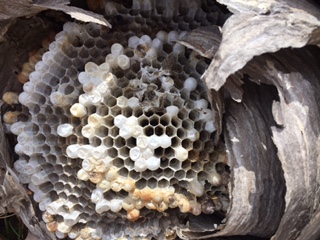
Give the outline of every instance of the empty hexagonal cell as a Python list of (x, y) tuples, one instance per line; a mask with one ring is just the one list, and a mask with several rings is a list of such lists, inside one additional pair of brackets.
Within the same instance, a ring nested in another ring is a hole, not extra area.
[(117, 101), (115, 97), (108, 95), (105, 97), (104, 96), (103, 103), (110, 108), (116, 105)]
[(178, 159), (174, 158), (170, 160), (169, 165), (172, 169), (177, 170), (181, 168), (181, 163)]
[(226, 171), (226, 165), (223, 163), (220, 162), (215, 164), (216, 171), (220, 174), (221, 174)]
[(160, 168), (163, 169), (168, 167), (169, 165), (169, 158), (167, 157), (161, 157), (160, 160)]
[(200, 134), (200, 140), (202, 140), (204, 142), (210, 139), (210, 135), (211, 135), (209, 132), (205, 131), (201, 131)]
[(135, 185), (137, 189), (142, 189), (146, 187), (147, 185), (147, 180), (143, 178), (139, 179), (136, 183), (136, 185)]
[(111, 95), (115, 97), (116, 98), (117, 98), (123, 95), (123, 93), (122, 88), (119, 87), (117, 88), (110, 89), (112, 90), (110, 91)]
[(189, 169), (186, 173), (186, 178), (190, 179), (194, 179), (196, 175), (196, 173), (193, 169)]
[(109, 129), (108, 128), (104, 126), (101, 126), (95, 130), (95, 134), (97, 137), (104, 138), (107, 136), (108, 136), (109, 132)]
[(154, 151), (154, 156), (157, 157), (162, 157), (164, 154), (164, 149), (160, 147), (158, 149), (157, 147)]
[(174, 173), (174, 177), (180, 180), (181, 179), (185, 178), (186, 174), (185, 170), (179, 170)]
[(189, 113), (189, 119), (190, 119), (195, 122), (196, 121), (198, 121), (200, 115), (199, 110), (193, 109), (195, 110), (191, 110)]
[(91, 145), (96, 146), (100, 146), (102, 142), (100, 138), (96, 137), (92, 137), (94, 138), (91, 138)]
[(55, 135), (51, 134), (47, 136), (46, 139), (46, 143), (50, 146), (51, 146), (56, 144), (57, 138)]
[(200, 181), (206, 181), (208, 178), (208, 174), (205, 172), (202, 171), (197, 174), (199, 182)]
[(182, 144), (181, 142), (183, 148), (187, 149), (188, 150), (192, 149), (193, 145), (192, 141), (188, 139), (186, 139), (182, 140)]
[(186, 138), (187, 134), (186, 130), (183, 128), (179, 128), (177, 131), (177, 136), (181, 139), (182, 139)]
[(181, 126), (181, 120), (177, 117), (172, 117), (171, 122), (172, 126), (173, 126), (177, 128)]
[(184, 119), (182, 122), (182, 127), (187, 130), (191, 130), (189, 129), (193, 128), (194, 122), (189, 119)]
[(121, 114), (121, 108), (119, 106), (115, 106), (111, 108), (110, 113), (111, 115), (115, 117), (116, 116), (120, 114)]
[(198, 161), (191, 164), (191, 169), (197, 172), (203, 169), (203, 165), (202, 162)]
[(154, 128), (151, 126), (146, 126), (144, 129), (144, 134), (147, 136), (152, 136), (154, 133)]
[(109, 112), (109, 108), (108, 107), (104, 105), (101, 105), (97, 107), (97, 112), (96, 110), (97, 114), (98, 114), (103, 117), (103, 116), (107, 116)]
[(96, 106), (89, 106), (91, 107), (87, 107), (88, 114), (86, 115), (90, 115), (96, 113)]
[(133, 112), (132, 108), (128, 107), (124, 108), (122, 108), (122, 115), (128, 118), (129, 116), (130, 118), (133, 114)]
[(157, 186), (158, 181), (154, 178), (150, 178), (147, 183), (148, 187), (150, 187), (152, 189), (156, 188)]
[(166, 148), (164, 152), (164, 156), (167, 158), (170, 158), (174, 156), (175, 154), (175, 150), (173, 148), (169, 147), (170, 148)]
[(166, 114), (160, 117), (160, 122), (159, 122), (163, 127), (164, 125), (164, 127), (169, 125), (170, 123), (170, 117)]
[(109, 135), (111, 135), (113, 137), (118, 137), (119, 135), (119, 128), (114, 126), (115, 127), (110, 128), (109, 131)]
[(199, 158), (199, 151), (195, 150), (190, 150), (188, 153), (188, 159), (193, 162), (197, 161)]
[(39, 145), (44, 144), (44, 143), (46, 139), (44, 135), (40, 133), (36, 135), (33, 137), (33, 142), (35, 145)]
[(127, 140), (127, 147), (132, 148), (136, 146), (137, 146), (136, 143), (136, 138), (132, 137), (128, 139)]
[(141, 174), (135, 171), (136, 170), (131, 170), (129, 173), (129, 177), (130, 177), (135, 180), (137, 180), (141, 178)]
[(134, 160), (133, 162), (130, 158), (126, 158), (124, 161), (124, 165), (127, 169), (131, 171), (133, 169), (134, 165)]
[(198, 150), (198, 151), (203, 149), (204, 145), (204, 143), (200, 140), (198, 140), (193, 143), (193, 148), (194, 150)]
[(169, 168), (165, 168), (163, 171), (163, 176), (167, 178), (168, 179), (172, 178), (174, 175), (174, 171), (173, 170)]
[(119, 175), (124, 177), (128, 177), (129, 173), (129, 172), (126, 168), (122, 166), (118, 171)]
[(117, 149), (112, 147), (113, 148), (108, 149), (107, 152), (109, 157), (113, 158), (118, 157), (118, 150)]
[(138, 118), (142, 116), (143, 114), (142, 108), (140, 107), (136, 107), (134, 108), (133, 109), (133, 116), (137, 117)]
[(170, 137), (177, 135), (176, 134), (176, 128), (172, 126), (166, 126), (165, 129), (165, 134), (169, 136)]
[(177, 137), (173, 137), (171, 140), (171, 147), (173, 148), (179, 146), (181, 144), (181, 140)]
[(120, 148), (124, 147), (126, 144), (126, 143), (125, 139), (119, 136), (115, 138), (114, 141), (115, 147)]
[(165, 179), (162, 179), (158, 181), (158, 187), (161, 188), (165, 188), (169, 186), (169, 181)]
[(129, 155), (129, 151), (131, 150), (127, 147), (123, 147), (118, 150), (119, 154), (119, 156), (123, 157), (124, 158), (128, 157)]
[[(127, 98), (128, 99), (129, 99), (134, 96), (135, 91), (131, 88), (126, 88), (125, 90), (124, 88), (123, 95), (123, 96)], [(134, 79), (133, 77), (132, 79)]]
[(140, 116), (142, 117), (139, 117), (138, 122), (140, 126), (144, 127), (148, 125), (149, 125), (149, 121), (148, 117), (144, 116)]
[(155, 135), (159, 136), (163, 135), (165, 131), (164, 127), (160, 126), (156, 126), (158, 127), (155, 127), (154, 131)]
[(159, 116), (155, 115), (154, 115), (148, 120), (150, 121), (150, 125), (153, 126), (157, 126), (159, 123)]
[(196, 91), (192, 91), (190, 94), (190, 99), (194, 101), (199, 100), (200, 99), (200, 95), (199, 92), (195, 90)]

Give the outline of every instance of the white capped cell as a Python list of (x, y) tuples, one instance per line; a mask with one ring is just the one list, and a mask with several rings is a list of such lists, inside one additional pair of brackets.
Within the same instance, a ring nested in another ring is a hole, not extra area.
[(131, 127), (133, 127), (137, 125), (138, 125), (138, 121), (137, 117), (133, 116), (129, 116), (131, 117), (127, 118), (126, 124)]
[(185, 46), (179, 43), (176, 43), (173, 47), (173, 53), (177, 55), (181, 54), (179, 53), (184, 53), (185, 49)]
[(166, 111), (167, 113), (170, 117), (177, 116), (178, 112), (179, 112), (179, 108), (176, 106), (168, 106), (167, 108), (166, 106)]
[(108, 85), (110, 88), (114, 87), (116, 85), (117, 77), (113, 74), (109, 72), (110, 73), (105, 74), (104, 76), (104, 80)]
[(97, 147), (96, 147), (92, 149), (91, 153), (92, 157), (95, 157), (93, 158), (98, 159), (106, 157), (106, 151), (108, 148), (106, 146), (102, 145)]
[[(74, 225), (79, 221), (81, 212), (79, 211), (73, 211), (69, 213), (64, 215), (64, 221), (65, 225), (70, 226), (70, 227)], [(70, 230), (71, 232), (71, 229)]]
[(143, 158), (147, 159), (153, 156), (154, 156), (154, 150), (149, 148), (147, 148), (143, 150), (142, 155)]
[(115, 69), (117, 69), (119, 67), (118, 64), (117, 60), (117, 56), (112, 54), (108, 54), (105, 59), (105, 62), (109, 64), (110, 68)]
[(66, 152), (67, 156), (74, 159), (74, 158), (78, 158), (78, 156), (77, 152), (80, 147), (80, 145), (78, 144), (71, 144), (73, 145), (69, 145), (66, 150)]
[(31, 178), (31, 182), (35, 185), (40, 185), (46, 182), (47, 182), (48, 178), (47, 173), (43, 170), (39, 171), (41, 172), (37, 172), (37, 173), (32, 175)]
[(122, 126), (119, 131), (119, 135), (125, 139), (127, 139), (131, 137), (132, 135), (131, 130), (131, 126), (124, 125), (126, 126)]
[(138, 158), (134, 163), (134, 167), (135, 171), (140, 172), (142, 172), (146, 170), (147, 168), (147, 163), (146, 159), (142, 158)]
[(102, 82), (96, 86), (96, 90), (100, 93), (101, 93), (102, 96), (106, 96), (110, 91), (109, 85), (105, 82)]
[(18, 143), (15, 145), (15, 149), (14, 149), (17, 154), (23, 154), (23, 145), (22, 145)]
[(139, 44), (151, 44), (152, 42), (152, 41), (151, 37), (147, 35), (144, 35), (140, 37)]
[(90, 125), (85, 125), (87, 126), (84, 126), (81, 130), (82, 135), (87, 138), (91, 138), (95, 136), (95, 129), (94, 127)]
[(22, 152), (23, 150), (23, 153), (29, 156), (31, 156), (35, 151), (35, 147), (32, 142), (30, 142), (22, 145), (23, 147)]
[(124, 49), (122, 45), (118, 43), (114, 43), (111, 47), (111, 54), (115, 55), (116, 56), (122, 55), (124, 53)]
[(77, 172), (77, 178), (83, 181), (85, 181), (89, 180), (89, 175), (85, 170), (81, 169)]
[(114, 119), (114, 125), (118, 127), (119, 128), (123, 127), (126, 123), (127, 119), (125, 116), (121, 115), (117, 115)]
[(88, 159), (84, 159), (81, 164), (82, 165), (82, 169), (88, 172), (93, 170), (95, 167), (94, 163)]
[(98, 69), (98, 65), (92, 62), (89, 62), (85, 64), (85, 72), (92, 73), (98, 71), (99, 67)]
[(156, 38), (160, 40), (164, 43), (166, 43), (168, 40), (168, 33), (164, 31), (160, 31), (156, 34)]
[(135, 125), (137, 126), (132, 127), (132, 136), (136, 137), (140, 136), (143, 132), (143, 128), (141, 126)]
[(201, 111), (200, 110), (200, 114), (199, 119), (205, 121), (203, 122), (212, 121), (213, 117), (213, 111), (210, 109), (205, 109)]
[(81, 84), (83, 84), (90, 81), (90, 77), (89, 73), (85, 72), (80, 72), (78, 76), (78, 79)]
[(77, 151), (77, 154), (79, 158), (84, 159), (88, 158), (91, 154), (91, 152), (94, 147), (90, 145), (83, 145), (79, 147)]
[(14, 167), (17, 172), (23, 172), (24, 169), (26, 164), (27, 164), (27, 161), (25, 160), (20, 160), (20, 159), (14, 162)]
[(89, 107), (93, 105), (89, 98), (87, 94), (81, 94), (79, 97), (79, 104), (81, 104), (86, 107)]
[[(23, 91), (29, 93), (35, 92), (34, 91), (34, 83), (30, 81), (28, 82), (26, 82), (23, 86)], [(4, 96), (3, 97), (4, 99)]]
[(31, 97), (28, 93), (24, 92), (21, 92), (23, 93), (20, 93), (18, 98), (20, 103), (23, 105), (28, 106), (33, 103), (31, 101)]
[(163, 135), (159, 137), (160, 139), (160, 146), (163, 148), (167, 148), (171, 146), (171, 138), (167, 135)]
[(117, 105), (122, 108), (125, 108), (127, 106), (128, 100), (126, 97), (122, 96), (121, 96), (117, 98)]
[(158, 53), (157, 55), (157, 51), (156, 49), (151, 47), (147, 52), (145, 58), (149, 60), (150, 61), (154, 60), (155, 58), (156, 60)]
[(160, 140), (161, 140), (159, 136), (155, 135), (153, 135), (149, 137), (149, 141), (148, 145), (151, 149), (155, 149), (159, 147), (160, 145)]
[(95, 209), (95, 211), (99, 214), (104, 213), (102, 212), (106, 212), (110, 210), (110, 202), (108, 200), (104, 199), (100, 201), (96, 204)]
[(101, 72), (109, 72), (111, 70), (112, 71), (109, 63), (107, 62), (106, 62), (102, 63), (102, 64), (98, 66), (98, 71)]
[(179, 37), (179, 33), (175, 31), (170, 31), (168, 34), (168, 42), (172, 42), (177, 41)]
[(189, 91), (194, 91), (196, 88), (198, 84), (197, 80), (195, 78), (191, 77), (187, 78), (184, 82), (184, 88), (188, 90)]
[(113, 212), (119, 212), (122, 208), (122, 203), (123, 201), (119, 199), (112, 199), (110, 202), (110, 210)]
[(207, 109), (208, 107), (208, 101), (204, 99), (200, 99), (194, 102), (194, 107), (198, 109)]
[(137, 47), (138, 44), (139, 46), (139, 39), (140, 41), (139, 37), (135, 36), (133, 36), (129, 38), (128, 43), (129, 48), (132, 48), (133, 49)]
[(93, 91), (88, 94), (87, 93), (88, 99), (89, 101), (95, 105), (97, 105), (100, 101), (101, 103), (102, 98), (101, 93), (98, 91), (97, 90), (93, 90)]
[(19, 121), (14, 123), (13, 123), (10, 128), (10, 130), (13, 134), (17, 135), (23, 132), (26, 125), (26, 123), (24, 122)]
[(71, 124), (65, 123), (67, 124), (60, 124), (57, 128), (57, 134), (62, 137), (67, 137), (71, 135), (72, 135), (73, 131), (73, 126)]
[(94, 189), (92, 192), (91, 196), (91, 200), (93, 203), (97, 203), (102, 200), (104, 199), (103, 192), (102, 190), (98, 189)]
[(191, 141), (195, 141), (199, 139), (200, 135), (198, 131), (197, 130), (193, 128), (193, 129), (188, 130), (187, 133), (187, 138), (191, 140)]
[(71, 230), (71, 226), (66, 225), (65, 222), (62, 222), (58, 223), (58, 231), (62, 232), (63, 233), (67, 233)]
[(139, 136), (137, 138), (137, 146), (141, 148), (145, 148), (147, 147), (149, 142), (149, 138), (147, 136), (143, 135)]
[(117, 62), (119, 66), (122, 70), (128, 70), (126, 69), (130, 68), (130, 59), (125, 55), (119, 55), (117, 58)]
[(160, 39), (156, 38), (152, 40), (152, 48), (156, 49), (157, 50), (161, 49), (163, 45), (163, 43)]
[(29, 141), (32, 141), (32, 134), (30, 133), (28, 134), (27, 132), (23, 132), (19, 134), (17, 138), (17, 141), (22, 145), (24, 145), (31, 142)]
[(111, 187), (111, 183), (108, 181), (104, 179), (105, 180), (103, 180), (97, 184), (97, 187), (103, 191), (104, 192), (109, 191)]
[(140, 102), (138, 98), (136, 97), (132, 97), (128, 99), (127, 104), (129, 107), (134, 108), (139, 106), (139, 102)]
[(205, 126), (205, 130), (210, 133), (214, 132), (215, 130), (216, 132), (216, 129), (214, 125), (214, 121), (208, 121), (210, 122), (206, 122)]
[(191, 182), (190, 180), (189, 187), (189, 192), (190, 192), (196, 196), (199, 197), (203, 196), (204, 192), (204, 185), (199, 182), (195, 177), (194, 180), (193, 178)]
[(51, 103), (56, 106), (60, 107), (64, 107), (70, 104), (70, 100), (68, 96), (58, 92), (53, 92), (52, 94), (51, 92), (50, 99)]
[(188, 151), (184, 148), (182, 146), (178, 146), (174, 148), (175, 152), (175, 158), (181, 161), (183, 161), (187, 159), (188, 157)]
[(159, 168), (160, 166), (160, 158), (155, 157), (151, 157), (149, 158), (148, 158), (146, 162), (147, 166), (148, 169), (152, 171), (153, 171)]
[(139, 148), (137, 147), (133, 147), (135, 148), (131, 148), (129, 152), (129, 157), (130, 155), (131, 160), (135, 161), (136, 160), (141, 156), (141, 152)]
[(52, 215), (54, 215), (58, 214), (58, 211), (64, 204), (66, 202), (60, 199), (57, 200), (49, 204), (47, 208), (47, 212)]
[(93, 114), (91, 114), (88, 118), (88, 124), (95, 128), (99, 127), (103, 122), (103, 120), (101, 116), (95, 113)]

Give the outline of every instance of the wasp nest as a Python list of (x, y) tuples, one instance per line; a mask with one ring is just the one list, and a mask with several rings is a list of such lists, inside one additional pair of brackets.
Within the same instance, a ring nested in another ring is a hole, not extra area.
[(199, 79), (210, 62), (175, 41), (185, 35), (185, 31), (160, 31), (148, 34), (142, 29), (137, 33), (117, 31), (110, 32), (102, 27), (92, 24), (80, 25), (73, 23), (65, 23), (63, 31), (57, 34), (54, 42), (50, 44), (49, 49), (35, 66), (35, 71), (28, 76), (30, 80), (24, 84), (19, 100), (29, 117), (27, 121), (19, 121), (11, 124), (11, 132), (17, 135), (17, 144), (15, 150), (19, 157), (15, 164), (15, 168), (20, 174), (21, 182), (26, 183), (34, 193), (34, 200), (38, 202), (48, 229), (56, 234), (57, 238), (86, 239), (116, 239), (123, 237), (134, 239), (157, 237), (161, 239), (170, 234), (172, 229), (179, 224), (179, 217), (188, 215), (211, 214), (215, 211), (225, 212), (228, 206), (227, 193), (227, 185), (228, 173), (225, 166), (225, 155), (222, 149), (215, 149), (213, 139), (215, 132), (214, 113), (210, 108), (205, 88)]

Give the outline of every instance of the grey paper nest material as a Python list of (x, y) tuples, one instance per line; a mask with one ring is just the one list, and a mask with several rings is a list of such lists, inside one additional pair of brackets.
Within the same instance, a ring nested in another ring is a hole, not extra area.
[[(105, 15), (114, 28), (110, 31), (93, 24), (81, 25), (66, 23), (64, 32), (60, 33), (31, 76), (20, 98), (30, 115), (26, 122), (13, 124), (13, 132), (19, 133), (16, 150), (20, 158), (15, 164), (22, 182), (29, 183), (48, 228), (59, 237), (108, 239), (126, 237), (130, 239), (174, 237), (174, 231), (182, 239), (200, 239), (225, 236), (248, 235), (277, 239), (319, 239), (319, 159), (319, 49), (305, 44), (319, 44), (319, 16), (312, 4), (298, 1), (221, 1), (234, 13), (223, 26), (221, 44), (219, 34), (206, 37), (206, 33), (216, 34), (218, 28), (207, 27), (223, 21), (214, 3), (209, 1), (151, 1), (99, 1), (100, 5), (97, 9), (105, 9)], [(228, 189), (225, 181), (228, 174), (222, 149), (213, 146), (220, 140), (224, 141), (231, 174)], [(158, 41), (166, 33), (156, 34), (163, 29), (172, 36), (179, 34), (180, 42), (168, 41), (159, 48)], [(96, 161), (93, 156), (109, 155), (102, 161)], [(211, 214), (213, 208), (223, 210), (218, 214)], [(199, 56), (214, 57), (208, 68), (209, 60)], [(199, 81), (202, 72), (206, 87)], [(226, 203), (228, 191), (230, 200), (228, 210)], [(179, 43), (195, 50), (185, 50)], [(299, 49), (280, 49), (289, 47), (303, 47)], [(205, 119), (204, 112), (209, 112), (209, 118)], [(30, 144), (30, 140), (37, 140), (36, 144)], [(170, 201), (164, 201), (169, 193)], [(19, 129), (29, 130), (22, 133)], [(200, 37), (201, 41), (193, 42)]]

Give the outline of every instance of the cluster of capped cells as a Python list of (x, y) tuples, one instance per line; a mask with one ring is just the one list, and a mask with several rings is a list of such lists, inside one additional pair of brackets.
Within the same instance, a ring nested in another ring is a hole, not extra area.
[[(152, 23), (146, 31), (144, 24), (134, 31), (111, 31), (95, 24), (66, 23), (62, 32), (58, 33), (41, 60), (35, 66), (35, 71), (29, 74), (29, 80), (23, 86), (23, 90), (18, 99), (29, 119), (23, 121), (17, 121), (11, 124), (11, 132), (18, 136), (15, 151), (20, 157), (14, 164), (21, 182), (27, 184), (39, 206), (48, 229), (59, 238), (84, 239), (160, 239), (174, 235), (174, 226), (180, 226), (179, 217), (190, 214), (196, 215), (226, 212), (228, 207), (226, 158), (223, 149), (215, 147), (213, 141), (215, 132), (214, 113), (210, 108), (205, 88), (200, 78), (210, 62), (176, 42), (192, 28), (189, 16), (181, 20), (173, 20), (175, 30), (151, 31)], [(127, 8), (112, 1), (107, 1), (106, 16)], [(194, 17), (202, 14), (200, 21), (193, 20), (192, 24), (200, 25), (205, 12), (181, 9)], [(146, 10), (140, 13), (161, 11), (154, 4), (144, 6)], [(134, 7), (132, 13), (148, 21), (148, 17), (142, 16)], [(190, 26), (176, 28), (181, 23), (187, 22)], [(202, 1), (190, 1), (190, 6), (197, 4)], [(140, 20), (130, 24), (139, 25)], [(149, 1), (132, 1), (145, 3)]]

